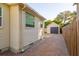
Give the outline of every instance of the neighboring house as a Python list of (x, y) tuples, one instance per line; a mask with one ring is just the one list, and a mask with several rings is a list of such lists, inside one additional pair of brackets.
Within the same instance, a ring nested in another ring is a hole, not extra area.
[(52, 22), (52, 23), (48, 25), (46, 29), (47, 31), (47, 33), (52, 34), (59, 34), (60, 33), (60, 29), (59, 25), (55, 24), (57, 23)]
[(28, 46), (34, 42), (43, 38), (43, 21), (46, 19), (37, 13), (37, 12), (27, 5), (22, 3), (17, 3), (9, 4), (11, 3), (8, 4), (4, 3), (0, 3), (0, 47), (1, 51), (5, 51), (5, 50), (9, 49), (14, 52), (16, 53), (22, 51), (23, 51), (28, 48)]

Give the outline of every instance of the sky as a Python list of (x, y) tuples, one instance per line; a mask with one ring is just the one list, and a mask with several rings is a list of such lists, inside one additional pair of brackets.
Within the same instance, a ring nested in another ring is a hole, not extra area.
[[(73, 3), (29, 3), (27, 4), (31, 7), (41, 15), (47, 19), (54, 19), (57, 15), (58, 14), (63, 11), (67, 11), (67, 10), (72, 12), (75, 11), (76, 11), (76, 6), (73, 6)], [(69, 0), (67, 0), (67, 1), (68, 1)]]

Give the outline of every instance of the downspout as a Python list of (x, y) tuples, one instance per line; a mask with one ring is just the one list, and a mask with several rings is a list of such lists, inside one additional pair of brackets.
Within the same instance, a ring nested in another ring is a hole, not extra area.
[(8, 5), (9, 9), (9, 50), (10, 48), (10, 37), (11, 39), (10, 35), (10, 31), (11, 33), (10, 28), (10, 7), (12, 6)]
[[(21, 29), (20, 32), (20, 50), (19, 48), (20, 52), (24, 52), (25, 51), (22, 46), (24, 45), (22, 45), (23, 41), (22, 43), (22, 36), (23, 38), (22, 33), (22, 14), (21, 16), (21, 20), (20, 24), (21, 22), (20, 29)], [(24, 10), (26, 6), (24, 4), (22, 7), (22, 10)], [(19, 16), (20, 16), (20, 15), (19, 14)]]

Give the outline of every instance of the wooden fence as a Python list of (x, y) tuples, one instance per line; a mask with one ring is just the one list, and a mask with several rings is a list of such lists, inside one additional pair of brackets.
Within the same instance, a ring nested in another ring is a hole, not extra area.
[(66, 42), (69, 53), (71, 56), (75, 56), (78, 55), (77, 52), (78, 51), (77, 48), (77, 23), (78, 22), (74, 21), (73, 22), (66, 26), (62, 28), (62, 35), (64, 36), (65, 42)]

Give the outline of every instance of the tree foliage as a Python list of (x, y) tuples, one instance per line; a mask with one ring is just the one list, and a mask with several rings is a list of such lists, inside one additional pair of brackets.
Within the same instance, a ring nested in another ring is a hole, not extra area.
[[(75, 20), (76, 16), (77, 13), (74, 11), (73, 12), (69, 11), (62, 11), (64, 12), (60, 12), (56, 17), (57, 18), (53, 18), (55, 19), (45, 21), (45, 28), (50, 24), (53, 22), (54, 22), (60, 26), (61, 27), (62, 27), (69, 24), (70, 23), (74, 20)], [(52, 20), (53, 20), (53, 21), (52, 22)]]
[(53, 21), (54, 22), (60, 26), (61, 27), (62, 27), (72, 22), (76, 16), (77, 13), (74, 11), (75, 12), (65, 11), (64, 12), (60, 12), (57, 16)]
[(50, 20), (48, 20), (44, 22), (45, 24), (45, 28), (50, 24), (53, 22)]

